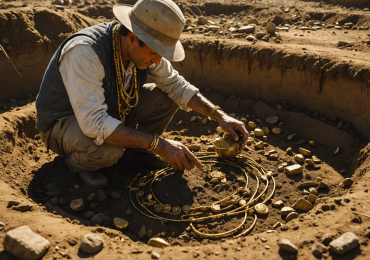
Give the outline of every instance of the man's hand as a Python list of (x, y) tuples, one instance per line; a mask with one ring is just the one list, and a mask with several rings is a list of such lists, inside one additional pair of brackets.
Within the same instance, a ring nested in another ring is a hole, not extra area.
[(229, 116), (222, 112), (220, 112), (216, 111), (214, 116), (217, 120), (219, 122), (220, 126), (225, 132), (230, 133), (232, 137), (235, 141), (239, 141), (239, 137), (237, 133), (239, 133), (243, 135), (242, 142), (240, 146), (239, 152), (241, 153), (245, 146), (248, 139), (249, 134), (245, 127), (244, 123)]
[[(191, 170), (196, 165), (198, 169), (202, 169), (202, 164), (198, 160), (184, 145), (179, 142), (171, 140), (160, 139), (158, 146), (154, 152), (160, 156), (163, 160), (171, 165), (174, 169), (179, 170)], [(190, 160), (190, 165), (189, 163)]]

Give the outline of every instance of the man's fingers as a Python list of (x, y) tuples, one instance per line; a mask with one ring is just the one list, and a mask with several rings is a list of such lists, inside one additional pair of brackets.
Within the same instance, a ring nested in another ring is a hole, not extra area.
[(249, 134), (247, 130), (246, 130), (243, 125), (241, 128), (241, 131), (240, 131), (243, 135), (242, 143), (241, 144), (240, 149), (240, 153), (241, 153), (245, 146), (248, 139)]
[(239, 140), (239, 137), (236, 133), (232, 127), (229, 127), (228, 131), (231, 135), (234, 140), (237, 141)]
[(184, 152), (186, 157), (190, 159), (191, 163), (192, 161), (198, 169), (202, 169), (203, 167), (203, 166), (200, 162), (194, 155), (194, 154), (189, 151), (185, 146), (183, 150)]
[(184, 169), (189, 170), (191, 170), (191, 167), (187, 159), (186, 158), (184, 153), (183, 153), (180, 159), (180, 161), (182, 164), (184, 168)]

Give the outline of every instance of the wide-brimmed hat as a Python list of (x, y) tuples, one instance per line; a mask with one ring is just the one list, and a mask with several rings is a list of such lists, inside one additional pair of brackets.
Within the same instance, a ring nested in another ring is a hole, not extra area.
[(179, 39), (185, 25), (185, 19), (179, 7), (171, 0), (139, 0), (133, 7), (126, 5), (115, 5), (113, 8), (113, 12), (116, 17), (126, 28), (132, 32), (141, 40), (164, 58), (173, 61), (182, 61), (185, 57), (185, 53), (182, 45)]

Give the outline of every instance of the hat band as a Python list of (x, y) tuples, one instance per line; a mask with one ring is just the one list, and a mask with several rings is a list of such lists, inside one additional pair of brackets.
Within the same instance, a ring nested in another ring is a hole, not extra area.
[(132, 25), (134, 25), (135, 24), (138, 28), (139, 26), (141, 30), (152, 37), (168, 45), (175, 45), (179, 39), (173, 38), (162, 33), (154, 29), (146, 24), (136, 17), (132, 10), (131, 12), (130, 17)]

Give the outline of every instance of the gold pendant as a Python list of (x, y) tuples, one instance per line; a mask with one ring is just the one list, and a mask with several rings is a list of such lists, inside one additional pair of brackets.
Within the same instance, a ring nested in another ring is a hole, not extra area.
[(181, 213), (181, 208), (178, 206), (176, 206), (172, 208), (172, 213), (175, 215), (177, 215)]
[(147, 200), (150, 201), (151, 201), (153, 196), (151, 195), (153, 194), (148, 194), (146, 197)]
[(188, 214), (186, 213), (190, 212), (191, 207), (188, 205), (184, 205), (182, 208), (183, 212), (184, 210), (184, 213)]
[(167, 212), (171, 211), (171, 207), (170, 204), (165, 204), (163, 207), (163, 211), (166, 212)]
[(137, 192), (138, 197), (143, 197), (144, 196), (144, 192), (140, 190), (140, 191)]
[(160, 204), (156, 204), (155, 206), (154, 204), (154, 208), (156, 212), (162, 212), (163, 210), (163, 206)]

